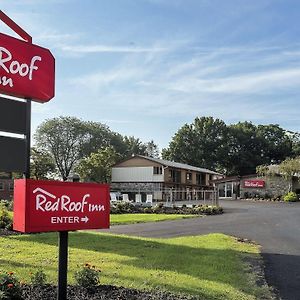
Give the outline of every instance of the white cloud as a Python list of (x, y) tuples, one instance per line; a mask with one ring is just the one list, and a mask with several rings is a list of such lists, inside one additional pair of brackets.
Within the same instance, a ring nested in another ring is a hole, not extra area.
[(268, 92), (274, 92), (275, 90), (299, 86), (300, 82), (300, 68), (296, 69), (286, 69), (281, 69), (272, 70), (259, 73), (253, 73), (230, 76), (219, 79), (199, 79), (191, 77), (186, 78), (183, 80), (178, 80), (168, 86), (170, 89), (183, 92), (229, 93), (238, 93), (242, 94)]
[(120, 46), (98, 45), (94, 45), (80, 46), (76, 45), (72, 46), (68, 45), (62, 45), (60, 49), (67, 52), (84, 53), (82, 54), (97, 53), (138, 53), (153, 52), (157, 52), (166, 51), (167, 49), (166, 48), (158, 47), (136, 47)]

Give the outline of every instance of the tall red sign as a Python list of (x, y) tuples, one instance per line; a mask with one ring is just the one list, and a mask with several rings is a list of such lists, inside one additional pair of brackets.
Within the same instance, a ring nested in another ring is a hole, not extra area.
[(35, 232), (64, 231), (109, 228), (109, 214), (110, 210), (109, 197), (109, 186), (105, 184), (79, 183), (52, 181), (43, 181), (27, 179), (15, 180), (14, 193), (14, 222), (13, 226), (14, 230), (26, 233)]
[(4, 34), (0, 33), (0, 93), (22, 98), (25, 98), (44, 103), (49, 101), (54, 97), (55, 73), (55, 59), (49, 50), (30, 43), (12, 37)]

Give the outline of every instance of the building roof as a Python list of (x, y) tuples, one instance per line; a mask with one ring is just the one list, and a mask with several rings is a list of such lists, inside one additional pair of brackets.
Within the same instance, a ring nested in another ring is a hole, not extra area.
[(133, 156), (142, 158), (158, 163), (167, 167), (171, 167), (176, 168), (189, 170), (199, 172), (211, 174), (216, 175), (222, 175), (223, 177), (223, 174), (218, 173), (214, 171), (208, 170), (210, 169), (201, 168), (193, 166), (186, 164), (170, 161), (146, 156), (138, 155)]

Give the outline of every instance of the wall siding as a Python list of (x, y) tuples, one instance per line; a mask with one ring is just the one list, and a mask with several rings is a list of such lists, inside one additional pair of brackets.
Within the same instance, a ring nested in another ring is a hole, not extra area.
[(127, 168), (121, 167), (116, 167), (112, 168), (112, 182), (163, 182), (164, 180), (164, 175), (154, 175), (153, 172), (153, 167), (125, 167)]

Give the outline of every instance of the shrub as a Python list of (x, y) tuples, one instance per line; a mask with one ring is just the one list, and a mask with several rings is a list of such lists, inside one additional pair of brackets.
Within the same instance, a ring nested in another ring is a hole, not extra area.
[(13, 209), (13, 201), (4, 200), (0, 200), (0, 205), (2, 205), (2, 204), (6, 207), (8, 211), (12, 211)]
[(47, 283), (47, 277), (43, 270), (38, 270), (36, 273), (32, 274), (31, 275), (30, 280), (32, 285), (35, 286), (45, 286)]
[(291, 192), (287, 193), (285, 196), (284, 194), (283, 200), (286, 202), (294, 202), (299, 201), (297, 194), (294, 192)]
[(13, 225), (12, 218), (9, 216), (8, 211), (6, 207), (2, 202), (0, 205), (0, 228), (3, 229), (12, 230)]
[(128, 202), (120, 202), (116, 204), (116, 210), (121, 212), (122, 213), (129, 213), (134, 212), (135, 207), (134, 206), (134, 205)]
[(152, 212), (157, 214), (160, 213), (164, 213), (165, 210), (164, 205), (163, 203), (158, 203), (160, 204), (156, 204), (153, 208), (152, 210), (154, 211)]
[(17, 300), (18, 299), (22, 299), (21, 294), (20, 282), (13, 272), (9, 272), (7, 273), (0, 273), (0, 289), (2, 298), (0, 298), (1, 299), (13, 299)]
[(153, 213), (153, 211), (151, 207), (148, 207), (144, 208), (144, 213)]
[(223, 212), (223, 208), (221, 207), (213, 206), (203, 205), (199, 205), (194, 208), (193, 209), (193, 213), (196, 214), (204, 214), (209, 215), (222, 214)]
[(77, 284), (78, 285), (85, 288), (89, 290), (91, 290), (95, 287), (100, 283), (100, 274), (99, 274), (101, 271), (95, 268), (97, 267), (93, 266), (89, 265), (91, 264), (86, 263), (83, 267), (74, 274), (74, 278)]

